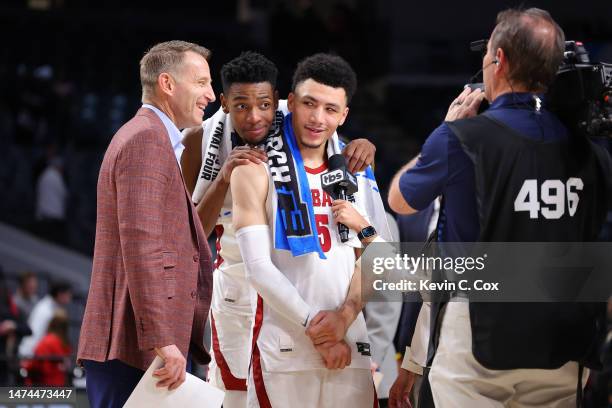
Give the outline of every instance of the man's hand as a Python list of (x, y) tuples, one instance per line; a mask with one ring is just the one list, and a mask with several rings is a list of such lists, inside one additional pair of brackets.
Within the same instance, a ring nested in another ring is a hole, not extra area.
[(452, 121), (476, 116), (480, 105), (485, 96), (483, 92), (478, 88), (473, 91), (467, 86), (463, 91), (451, 104), (446, 116), (445, 121)]
[(339, 311), (329, 311), (320, 311), (310, 322), (306, 331), (306, 333), (310, 338), (315, 346), (322, 346), (328, 348), (340, 342), (345, 336), (348, 326), (345, 316)]
[(246, 146), (238, 146), (232, 150), (230, 154), (221, 169), (220, 174), (224, 182), (228, 184), (230, 183), (231, 174), (234, 168), (241, 165), (245, 165), (250, 163), (259, 164), (267, 161), (267, 155), (262, 149)]
[(409, 398), (410, 393), (415, 381), (415, 374), (407, 370), (400, 368), (399, 370), (399, 374), (389, 391), (389, 408), (412, 408)]
[(156, 385), (158, 387), (168, 387), (169, 391), (176, 389), (185, 381), (186, 375), (186, 359), (175, 344), (170, 345), (155, 349), (156, 353), (164, 360), (165, 366), (154, 371), (153, 375), (160, 378)]
[(325, 365), (327, 369), (342, 369), (351, 364), (351, 350), (347, 343), (343, 340), (338, 343), (330, 347), (315, 346), (316, 350), (320, 353), (323, 358)]
[(341, 223), (345, 225), (349, 228), (358, 233), (364, 228), (368, 227), (370, 224), (366, 220), (353, 206), (349, 201), (337, 199), (332, 202), (332, 212), (336, 223)]
[(348, 170), (353, 173), (365, 170), (370, 165), (374, 162), (376, 148), (369, 140), (361, 138), (363, 139), (356, 139), (347, 144), (343, 150), (342, 153), (346, 159), (348, 164)]

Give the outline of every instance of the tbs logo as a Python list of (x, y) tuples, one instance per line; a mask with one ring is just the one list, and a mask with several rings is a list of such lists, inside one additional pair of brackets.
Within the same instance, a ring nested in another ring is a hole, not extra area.
[(325, 174), (321, 177), (323, 185), (332, 185), (335, 183), (344, 179), (344, 172), (340, 169), (338, 169), (331, 172)]

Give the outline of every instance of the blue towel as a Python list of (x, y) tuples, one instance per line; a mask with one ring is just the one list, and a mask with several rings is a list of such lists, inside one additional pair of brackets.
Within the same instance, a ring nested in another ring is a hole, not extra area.
[(277, 214), (275, 222), (275, 249), (281, 249), (290, 250), (293, 256), (298, 256), (316, 251), (321, 259), (326, 259), (319, 242), (308, 179), (292, 126), (291, 119), (292, 115), (288, 114), (284, 120), (282, 131), (273, 136), (268, 137), (266, 144), (266, 150), (268, 154), (270, 170), (274, 183), (278, 199)]

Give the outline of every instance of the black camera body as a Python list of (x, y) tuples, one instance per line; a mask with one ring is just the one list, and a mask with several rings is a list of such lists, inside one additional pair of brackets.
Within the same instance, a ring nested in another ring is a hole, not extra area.
[(549, 110), (556, 114), (571, 130), (585, 136), (592, 137), (603, 136), (612, 137), (612, 64), (604, 63), (591, 63), (587, 52), (582, 43), (574, 41), (566, 41), (564, 59), (557, 73), (555, 80), (546, 94), (546, 104)]
[[(590, 137), (596, 137), (603, 136), (612, 137), (612, 64), (606, 63), (591, 63), (587, 52), (582, 43), (575, 41), (565, 41), (565, 47), (564, 58), (553, 83), (548, 89), (545, 99), (547, 108), (558, 116), (567, 127), (575, 134)], [(480, 40), (470, 43), (470, 50), (485, 53), (487, 40)], [(482, 72), (482, 68), (470, 81), (466, 86), (473, 90), (479, 88), (484, 91), (484, 84), (471, 82)], [(480, 113), (488, 108), (488, 104), (482, 103), (478, 112)]]

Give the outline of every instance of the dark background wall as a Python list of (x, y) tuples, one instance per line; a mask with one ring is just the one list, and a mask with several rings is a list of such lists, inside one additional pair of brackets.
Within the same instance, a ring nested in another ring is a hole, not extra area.
[[(396, 169), (416, 154), (427, 135), (443, 118), (448, 104), (466, 82), (480, 67), (480, 57), (469, 52), (469, 41), (488, 37), (494, 25), (497, 12), (507, 7), (520, 5), (518, 1), (420, 2), (402, 0), (298, 1), (261, 0), (175, 1), (10, 0), (0, 3), (0, 146), (0, 219), (26, 229), (32, 229), (35, 199), (35, 181), (50, 157), (60, 155), (66, 161), (65, 176), (70, 191), (69, 210), (69, 245), (91, 255), (95, 222), (95, 190), (98, 169), (105, 149), (114, 132), (131, 117), (140, 104), (138, 61), (147, 48), (159, 41), (181, 39), (199, 43), (213, 50), (211, 66), (216, 94), (220, 92), (219, 70), (222, 64), (248, 48), (263, 52), (277, 64), (281, 72), (279, 87), (282, 96), (287, 94), (293, 69), (298, 60), (316, 51), (333, 51), (343, 56), (353, 65), (359, 76), (359, 89), (352, 105), (348, 122), (340, 131), (348, 137), (367, 137), (377, 144), (377, 177), (384, 190)], [(567, 38), (585, 41), (593, 60), (612, 61), (612, 7), (609, 1), (522, 1), (523, 6), (537, 6), (547, 9), (565, 30)], [(219, 105), (213, 104), (207, 114), (215, 111)]]

